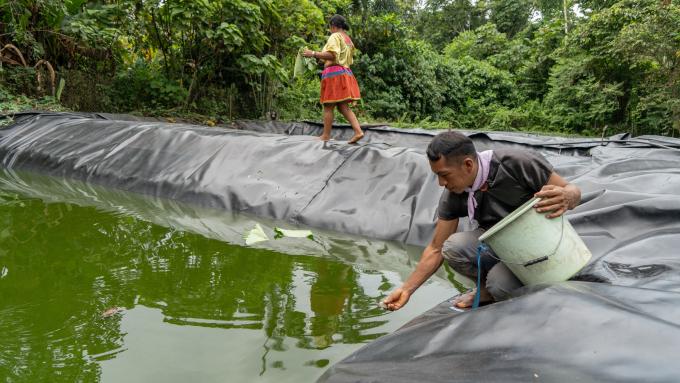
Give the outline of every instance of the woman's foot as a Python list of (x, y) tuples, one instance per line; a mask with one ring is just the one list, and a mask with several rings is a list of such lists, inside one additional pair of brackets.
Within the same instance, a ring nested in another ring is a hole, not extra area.
[(356, 134), (348, 141), (348, 144), (354, 144), (356, 143), (364, 137), (363, 131), (362, 133)]
[(324, 135), (323, 134), (318, 137), (321, 141), (328, 141), (330, 140), (330, 136)]

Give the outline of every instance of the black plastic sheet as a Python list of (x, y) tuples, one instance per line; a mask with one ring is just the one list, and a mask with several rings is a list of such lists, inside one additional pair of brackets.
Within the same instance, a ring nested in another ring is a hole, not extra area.
[(222, 129), (155, 122), (141, 122), (100, 119), (71, 114), (43, 114), (21, 117), (11, 126), (0, 131), (0, 159), (4, 167), (34, 170), (51, 175), (83, 180), (110, 187), (198, 204), (209, 207), (237, 211), (347, 233), (420, 245), (428, 241), (436, 207), (430, 202), (436, 199), (439, 189), (421, 152), (414, 149), (380, 145), (350, 146), (340, 142), (324, 144), (313, 137), (258, 133), (251, 131)]
[(423, 316), (418, 322), (379, 339), (364, 347), (330, 369), (320, 380), (334, 382), (676, 382), (680, 373), (677, 358), (680, 341), (680, 293), (582, 282), (566, 282), (534, 291), (527, 291), (524, 296), (461, 314), (454, 313), (444, 305)]
[[(680, 366), (675, 362), (680, 345), (680, 199), (680, 140), (655, 136), (631, 137), (624, 135), (595, 139), (553, 137), (501, 132), (466, 132), (480, 149), (514, 147), (541, 151), (558, 172), (583, 190), (582, 204), (566, 215), (593, 253), (593, 259), (571, 282), (525, 289), (519, 297), (463, 314), (452, 312), (447, 301), (393, 334), (373, 342), (330, 369), (321, 381), (402, 381), (678, 381)], [(360, 146), (345, 145), (351, 130), (342, 126), (332, 131), (338, 141), (324, 144), (310, 136), (320, 133), (319, 124), (240, 121), (230, 129), (218, 129), (99, 114), (28, 114), (17, 117), (13, 124), (0, 130), (0, 159), (5, 169), (26, 169), (60, 177), (73, 178), (119, 189), (331, 230), (423, 246), (430, 240), (440, 191), (423, 151), (435, 131), (418, 129), (406, 131), (383, 126), (370, 126)]]

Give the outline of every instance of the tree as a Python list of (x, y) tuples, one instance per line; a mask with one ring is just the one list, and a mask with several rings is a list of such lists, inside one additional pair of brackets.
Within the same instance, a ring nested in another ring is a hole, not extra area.
[(510, 38), (511, 38), (525, 28), (529, 22), (529, 19), (534, 10), (533, 0), (492, 0), (489, 8), (491, 13), (490, 22), (494, 23), (499, 31), (506, 34)]
[(441, 49), (460, 33), (467, 31), (473, 30), (486, 23), (486, 7), (485, 2), (481, 1), (474, 2), (469, 0), (428, 0), (424, 8), (420, 11), (418, 20), (416, 24), (416, 30), (421, 38), (431, 43), (435, 49)]
[[(567, 44), (558, 52), (559, 64), (551, 74), (548, 106), (560, 112), (562, 106), (566, 107), (561, 113), (565, 119), (578, 107), (578, 121), (570, 117), (568, 125), (580, 129), (601, 126), (605, 122), (641, 132), (669, 134), (674, 126), (678, 126), (678, 90), (677, 79), (679, 68), (677, 53), (680, 49), (680, 41), (677, 28), (667, 28), (680, 22), (680, 10), (675, 4), (667, 6), (657, 0), (622, 0), (612, 6), (594, 14), (577, 28), (567, 39)], [(612, 103), (612, 97), (616, 98), (616, 103)]]

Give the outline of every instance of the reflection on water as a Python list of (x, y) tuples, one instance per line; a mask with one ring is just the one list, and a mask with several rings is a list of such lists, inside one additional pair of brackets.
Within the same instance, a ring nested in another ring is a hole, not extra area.
[[(362, 240), (341, 246), (347, 239), (321, 235), (318, 243), (288, 242), (291, 247), (301, 243), (303, 256), (264, 248), (248, 248), (226, 242), (231, 229), (219, 228), (216, 215), (160, 214), (158, 208), (151, 218), (149, 210), (94, 195), (88, 204), (65, 196), (63, 188), (34, 183), (23, 192), (6, 184), (0, 195), (0, 377), (13, 381), (188, 381), (313, 381), (325, 368), (369, 341), (397, 328), (408, 319), (453, 294), (450, 286), (434, 283), (425, 286), (426, 295), (408, 311), (387, 315), (376, 306), (377, 300), (398, 284), (410, 265), (394, 268), (382, 267), (410, 257), (403, 249), (395, 256), (391, 244)], [(385, 258), (372, 266), (367, 257)], [(61, 203), (48, 196), (61, 195)], [(285, 246), (285, 240), (274, 245)]]

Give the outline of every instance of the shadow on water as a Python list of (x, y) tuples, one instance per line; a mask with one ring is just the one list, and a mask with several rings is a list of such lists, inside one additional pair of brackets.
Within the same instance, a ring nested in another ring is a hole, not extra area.
[(370, 341), (397, 328), (410, 318), (453, 294), (453, 288), (441, 279), (426, 286), (421, 302), (397, 313), (386, 314), (375, 305), (410, 272), (419, 250), (391, 243), (315, 231), (315, 242), (304, 239), (269, 240), (256, 248), (243, 246), (242, 233), (258, 222), (270, 231), (278, 223), (95, 187), (84, 183), (61, 180), (27, 173), (10, 172), (0, 176), (0, 359), (0, 376), (19, 381), (144, 381), (153, 380), (186, 381), (189, 377), (201, 381), (313, 381), (325, 368)]

